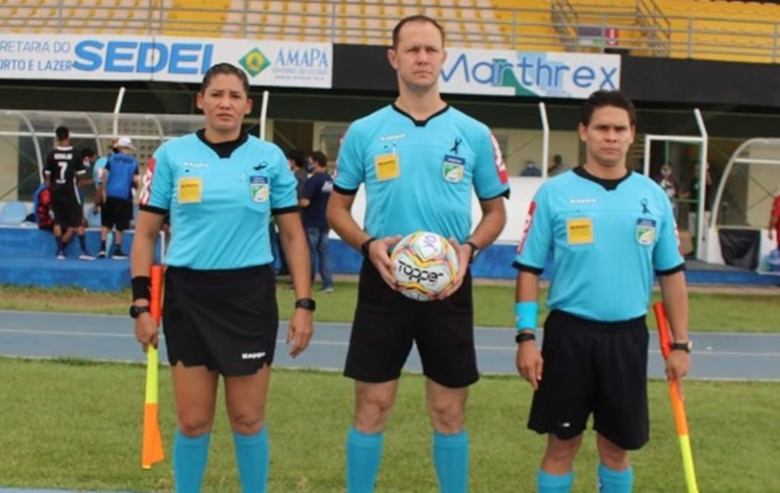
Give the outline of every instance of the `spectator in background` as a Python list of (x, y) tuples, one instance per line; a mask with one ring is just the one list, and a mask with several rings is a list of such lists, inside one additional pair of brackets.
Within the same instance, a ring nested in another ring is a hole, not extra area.
[(770, 240), (773, 240), (773, 235), (777, 242), (777, 249), (780, 250), (780, 187), (775, 193), (773, 204), (770, 215), (768, 227), (768, 236)]
[(288, 163), (298, 183), (297, 189), (298, 199), (301, 198), (305, 184), (308, 178), (308, 162), (304, 153), (298, 149), (292, 149), (287, 152)]
[(563, 162), (563, 157), (559, 154), (555, 154), (553, 157), (553, 162), (552, 166), (548, 167), (548, 177), (552, 177), (563, 173), (569, 170), (571, 168)]
[(520, 176), (524, 176), (541, 177), (542, 175), (542, 170), (536, 165), (535, 161), (531, 160), (527, 160), (524, 169), (521, 171)]
[[(308, 178), (307, 163), (305, 154), (300, 149), (290, 149), (286, 154), (288, 164), (294, 175), (297, 181), (297, 186), (296, 190), (298, 199), (300, 200), (306, 182)], [(269, 232), (273, 247), (274, 256), (279, 259), (280, 267), (277, 273), (278, 276), (288, 276), (290, 273), (285, 257), (280, 235), (278, 235), (275, 222), (269, 224)]]
[[(95, 185), (95, 198), (97, 198), (97, 191), (98, 183), (94, 178), (96, 174), (94, 170), (97, 161), (99, 157), (96, 151), (89, 147), (85, 147), (80, 150), (80, 152), (84, 160), (84, 167), (88, 176), (92, 176), (92, 180), (87, 180), (80, 182), (80, 185), (86, 185), (91, 183)], [(79, 194), (82, 204), (86, 203), (83, 190), (79, 189)], [(94, 213), (97, 214), (98, 204), (96, 199)], [(88, 225), (87, 219), (83, 218), (84, 224), (86, 228)]]
[(111, 141), (111, 144), (109, 152), (107, 156), (99, 156), (94, 163), (92, 169), (93, 180), (95, 184), (96, 188), (100, 185), (102, 178), (102, 173), (108, 161), (108, 157), (115, 153), (119, 152), (117, 145), (118, 138), (114, 137)]
[(311, 273), (313, 282), (315, 274), (319, 269), (322, 283), (322, 290), (327, 293), (333, 292), (334, 285), (329, 264), (329, 250), (328, 245), (330, 229), (326, 217), (327, 206), (333, 187), (333, 181), (327, 170), (327, 157), (321, 151), (315, 151), (310, 155), (309, 160), (313, 172), (306, 182), (302, 195), (299, 200), (299, 204), (303, 209), (303, 225), (307, 234), (311, 259)]
[(662, 165), (659, 176), (657, 176), (655, 181), (660, 185), (669, 199), (675, 205), (678, 195), (681, 191), (679, 181), (674, 177), (671, 165), (667, 163)]
[(101, 225), (101, 246), (97, 258), (107, 258), (107, 237), (110, 230), (115, 229), (115, 239), (112, 257), (117, 260), (127, 259), (128, 255), (121, 250), (123, 231), (129, 229), (133, 214), (132, 189), (138, 185), (138, 160), (129, 153), (134, 149), (130, 137), (120, 137), (117, 142), (118, 151), (109, 157), (102, 174), (102, 179), (97, 194), (96, 204), (102, 204)]
[(45, 183), (51, 192), (52, 206), (55, 222), (53, 230), (57, 248), (56, 256), (58, 260), (66, 260), (65, 249), (75, 230), (81, 249), (80, 260), (90, 261), (95, 259), (87, 251), (82, 207), (77, 190), (79, 180), (83, 180), (86, 175), (83, 159), (79, 152), (72, 148), (68, 127), (60, 126), (55, 129), (57, 145), (47, 156), (44, 172)]
[(33, 220), (37, 225), (39, 229), (51, 232), (53, 232), (54, 226), (54, 219), (51, 213), (51, 192), (44, 181), (39, 186), (34, 193), (33, 198)]

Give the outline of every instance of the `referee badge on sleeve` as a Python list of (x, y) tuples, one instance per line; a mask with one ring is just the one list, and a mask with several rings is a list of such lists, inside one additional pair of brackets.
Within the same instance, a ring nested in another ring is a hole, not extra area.
[(642, 245), (651, 245), (655, 242), (656, 221), (651, 219), (643, 218), (637, 219), (636, 238), (637, 242)]
[(250, 176), (250, 191), (251, 197), (254, 202), (261, 203), (265, 202), (269, 199), (270, 189), (267, 177), (261, 176)]

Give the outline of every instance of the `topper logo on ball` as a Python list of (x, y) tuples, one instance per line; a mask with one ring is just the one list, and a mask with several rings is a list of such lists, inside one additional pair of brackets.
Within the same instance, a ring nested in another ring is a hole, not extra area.
[(434, 285), (437, 281), (440, 275), (439, 273), (421, 269), (412, 265), (408, 264), (402, 260), (398, 259), (398, 271), (402, 273), (409, 281), (427, 282)]

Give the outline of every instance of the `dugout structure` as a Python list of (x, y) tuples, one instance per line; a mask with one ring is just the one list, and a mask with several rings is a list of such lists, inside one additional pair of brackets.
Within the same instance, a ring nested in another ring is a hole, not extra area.
[(773, 199), (780, 190), (780, 138), (752, 138), (742, 143), (731, 156), (721, 176), (713, 199), (711, 220), (703, 238), (700, 259), (712, 264), (727, 264), (752, 270), (759, 270), (761, 262), (776, 246), (775, 241), (769, 240), (767, 227)]

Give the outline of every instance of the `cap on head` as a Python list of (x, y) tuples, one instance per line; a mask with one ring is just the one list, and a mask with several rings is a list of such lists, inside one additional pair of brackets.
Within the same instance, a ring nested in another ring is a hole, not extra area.
[(123, 136), (118, 138), (116, 143), (116, 147), (123, 148), (127, 148), (135, 150), (135, 147), (133, 146), (131, 138), (126, 136)]

